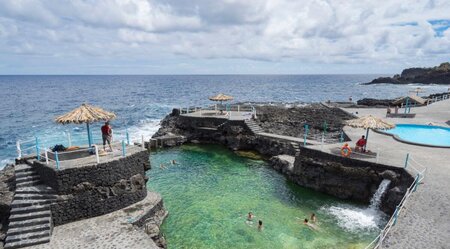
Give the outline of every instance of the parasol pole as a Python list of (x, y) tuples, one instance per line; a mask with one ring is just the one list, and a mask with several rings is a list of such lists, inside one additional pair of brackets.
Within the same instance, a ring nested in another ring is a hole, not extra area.
[(366, 131), (366, 135), (365, 139), (366, 137), (366, 142), (363, 149), (364, 149), (365, 152), (366, 150), (368, 140), (369, 132), (369, 128), (367, 128)]
[(91, 147), (92, 143), (90, 129), (89, 122), (86, 123), (87, 127), (88, 139), (89, 148)]

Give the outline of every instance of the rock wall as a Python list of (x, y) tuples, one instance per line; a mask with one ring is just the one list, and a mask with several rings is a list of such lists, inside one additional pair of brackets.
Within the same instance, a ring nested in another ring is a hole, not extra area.
[(307, 148), (301, 148), (300, 153), (296, 156), (293, 168), (287, 170), (289, 164), (284, 160), (277, 158), (271, 159), (272, 166), (293, 181), (302, 186), (314, 189), (314, 190), (332, 195), (342, 199), (352, 200), (368, 204), (383, 179), (389, 179), (391, 182), (381, 204), (381, 210), (392, 214), (396, 206), (401, 200), (407, 189), (414, 180), (404, 169), (363, 161), (337, 156)]
[(51, 204), (51, 209), (54, 225), (59, 225), (86, 218), (93, 217), (109, 213), (116, 210), (123, 208), (139, 201), (145, 198), (147, 191), (145, 181), (141, 174), (138, 174), (131, 177), (127, 180), (123, 179), (111, 186), (96, 186), (88, 182), (83, 182), (77, 185), (74, 189), (74, 193), (70, 195), (62, 196), (54, 203)]
[(112, 212), (120, 209), (142, 200), (147, 195), (145, 170), (150, 169), (149, 155), (149, 151), (140, 151), (126, 157), (103, 163), (87, 166), (57, 170), (49, 167), (41, 162), (34, 160), (33, 165), (40, 176), (42, 181), (47, 185), (51, 187), (57, 192), (58, 196), (57, 200), (51, 204), (52, 217), (55, 225), (59, 225), (78, 220), (92, 217)]
[(187, 142), (221, 143), (232, 150), (255, 150), (262, 154), (271, 156), (281, 154), (295, 155), (295, 149), (291, 143), (283, 140), (276, 140), (254, 135), (243, 121), (212, 118), (201, 118), (181, 116), (169, 115), (162, 122), (160, 130), (153, 136), (161, 136), (169, 134), (175, 134), (184, 136)]
[(59, 194), (71, 194), (74, 187), (83, 182), (88, 182), (96, 186), (111, 186), (123, 179), (128, 179), (132, 176), (138, 174), (145, 176), (145, 171), (150, 169), (149, 155), (148, 151), (142, 151), (126, 157), (103, 163), (96, 164), (91, 166), (87, 166), (57, 170), (49, 167), (43, 163), (35, 160), (33, 166), (40, 176), (42, 181), (47, 185), (51, 187)]
[(15, 188), (15, 176), (14, 169), (13, 165), (6, 165), (0, 172), (0, 248), (3, 248), (4, 241), (6, 237), (6, 233), (8, 226), (8, 219), (10, 215), (11, 204), (14, 196)]

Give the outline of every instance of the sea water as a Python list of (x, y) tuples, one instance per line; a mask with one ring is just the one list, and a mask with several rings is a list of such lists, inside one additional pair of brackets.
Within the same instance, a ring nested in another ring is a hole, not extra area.
[[(170, 248), (324, 248), (364, 248), (376, 237), (386, 221), (386, 215), (376, 210), (369, 213), (366, 206), (344, 201), (298, 186), (274, 170), (264, 161), (241, 157), (221, 146), (215, 145), (185, 145), (181, 147), (157, 151), (151, 154), (152, 169), (147, 173), (149, 177), (148, 189), (161, 193), (164, 199), (164, 203), (169, 215), (161, 228)], [(310, 218), (311, 212), (317, 215), (317, 230), (313, 230), (303, 224), (303, 219)], [(257, 230), (257, 221), (262, 219), (264, 228), (261, 232)], [(250, 222), (246, 220), (248, 212), (253, 212), (255, 218)], [(177, 164), (170, 164), (171, 160), (175, 160)]]
[[(143, 76), (28, 76), (0, 76), (0, 169), (7, 163), (11, 163), (16, 156), (16, 141), (33, 139), (36, 135), (44, 146), (53, 146), (57, 144), (68, 145), (67, 133), (70, 133), (74, 144), (87, 144), (86, 125), (61, 125), (54, 123), (54, 118), (67, 112), (86, 102), (117, 113), (117, 119), (111, 122), (116, 135), (121, 133), (121, 139), (127, 128), (133, 140), (143, 135), (147, 139), (158, 129), (159, 121), (175, 107), (199, 106), (210, 104), (208, 97), (221, 92), (234, 96), (234, 101), (273, 102), (314, 102), (330, 100), (335, 101), (347, 101), (351, 95), (354, 101), (365, 97), (382, 98), (392, 98), (406, 95), (411, 90), (415, 89), (418, 85), (392, 85), (386, 84), (365, 86), (358, 83), (367, 82), (380, 75), (165, 75)], [(421, 85), (427, 94), (446, 91), (448, 86)], [(98, 143), (100, 139), (100, 122), (92, 125), (94, 137)]]

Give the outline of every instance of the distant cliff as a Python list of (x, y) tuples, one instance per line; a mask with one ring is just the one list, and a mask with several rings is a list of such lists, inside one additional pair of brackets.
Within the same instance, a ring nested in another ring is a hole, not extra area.
[(406, 69), (402, 71), (401, 75), (395, 75), (392, 77), (380, 77), (375, 79), (368, 83), (364, 83), (365, 85), (372, 84), (386, 83), (397, 84), (419, 83), (428, 84), (450, 84), (450, 62), (446, 62), (436, 67), (428, 68), (412, 68)]

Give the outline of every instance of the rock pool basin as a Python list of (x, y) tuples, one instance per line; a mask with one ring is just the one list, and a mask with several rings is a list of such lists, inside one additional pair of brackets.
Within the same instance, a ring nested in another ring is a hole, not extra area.
[(406, 124), (397, 124), (395, 128), (388, 130), (380, 131), (380, 132), (394, 136), (394, 138), (402, 142), (404, 142), (419, 145), (435, 147), (446, 147), (450, 148), (450, 128), (428, 125)]
[[(161, 229), (164, 234), (170, 248), (344, 248), (365, 248), (377, 235), (386, 222), (386, 216), (382, 213), (366, 206), (340, 200), (296, 185), (274, 170), (264, 161), (241, 157), (221, 146), (215, 145), (185, 145), (180, 147), (152, 152), (151, 157), (152, 170), (147, 173), (150, 178), (148, 188), (161, 194), (169, 214)], [(318, 230), (312, 230), (303, 224), (303, 219), (308, 218), (312, 213), (316, 213), (318, 220)], [(246, 221), (246, 214), (251, 211), (256, 216), (253, 222)], [(264, 225), (263, 231), (257, 231), (257, 220), (262, 220)], [(171, 164), (170, 160), (176, 160), (176, 165)]]

